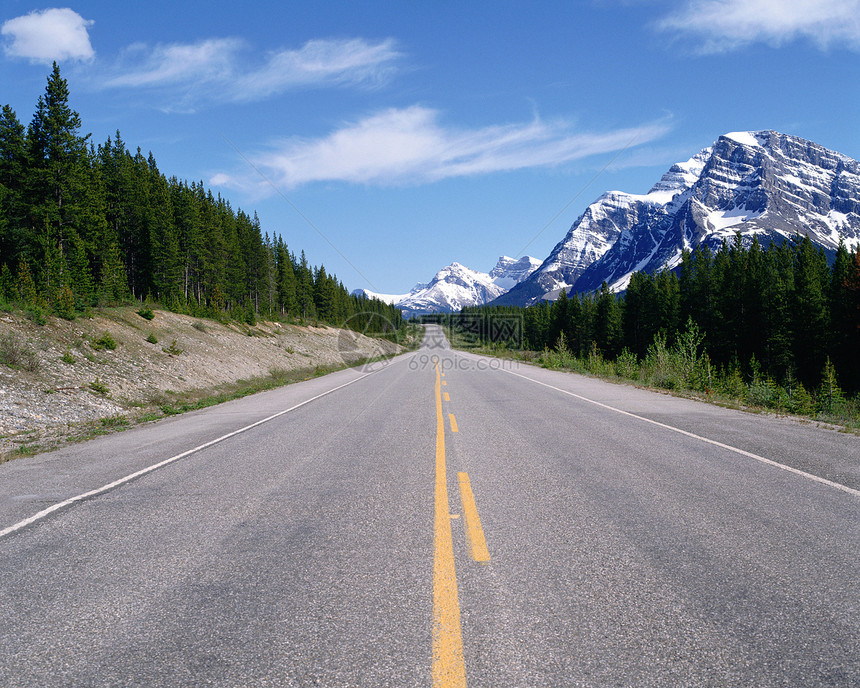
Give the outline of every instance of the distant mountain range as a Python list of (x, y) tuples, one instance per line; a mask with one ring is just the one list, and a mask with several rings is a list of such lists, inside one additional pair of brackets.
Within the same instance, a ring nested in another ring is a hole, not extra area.
[(763, 245), (799, 234), (808, 236), (817, 245), (832, 253), (842, 238), (849, 249), (860, 245), (860, 162), (804, 139), (772, 131), (728, 133), (687, 161), (673, 165), (645, 196), (615, 191), (605, 193), (587, 208), (539, 268), (492, 303), (497, 304), (527, 305), (546, 298), (555, 298), (562, 288), (577, 293), (597, 290), (604, 281), (616, 292), (625, 289), (633, 272), (676, 268), (684, 250), (706, 244), (715, 249), (739, 232), (747, 244), (755, 234)]
[(476, 271), (455, 262), (438, 271), (429, 283), (419, 283), (407, 294), (396, 295), (375, 293), (365, 289), (356, 290), (352, 294), (360, 294), (379, 299), (397, 306), (407, 316), (425, 313), (458, 311), (465, 307), (485, 304), (497, 298), (526, 278), (542, 263), (538, 260), (527, 255), (517, 260), (502, 255), (490, 273)]
[(455, 262), (439, 271), (428, 284), (418, 284), (407, 294), (389, 295), (357, 290), (397, 305), (406, 315), (455, 311), (473, 305), (530, 305), (544, 299), (555, 299), (562, 289), (574, 294), (598, 290), (605, 281), (612, 291), (624, 291), (633, 272), (672, 269), (680, 264), (683, 251), (705, 244), (715, 250), (739, 232), (746, 245), (756, 236), (762, 245), (806, 234), (817, 245), (832, 253), (842, 239), (850, 250), (860, 245), (860, 162), (799, 137), (766, 130), (725, 134), (685, 162), (674, 164), (644, 196), (611, 190), (589, 205), (543, 262), (527, 256), (518, 260), (503, 256), (490, 273), (478, 272)]

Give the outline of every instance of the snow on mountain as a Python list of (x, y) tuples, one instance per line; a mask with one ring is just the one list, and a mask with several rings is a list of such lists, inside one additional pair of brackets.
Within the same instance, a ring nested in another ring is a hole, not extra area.
[(473, 270), (455, 262), (439, 271), (425, 288), (409, 295), (407, 298), (397, 304), (402, 310), (413, 313), (460, 311), (463, 307), (483, 304), (493, 300), (506, 291), (494, 283), (489, 274)]
[(401, 309), (407, 316), (415, 314), (438, 312), (454, 312), (466, 307), (485, 304), (504, 294), (508, 289), (529, 276), (541, 264), (537, 259), (527, 256), (517, 260), (503, 255), (490, 273), (485, 273), (473, 270), (455, 262), (439, 271), (429, 283), (416, 285), (408, 294), (400, 295), (377, 294), (364, 289), (353, 292), (392, 303)]
[(808, 235), (813, 242), (832, 252), (842, 237), (849, 248), (860, 245), (860, 162), (806, 140), (773, 131), (729, 132), (685, 163), (674, 164), (645, 196), (614, 191), (606, 193), (588, 207), (538, 270), (495, 302), (526, 305), (562, 289), (578, 292), (597, 290), (604, 280), (614, 291), (625, 289), (633, 272), (675, 268), (679, 264), (683, 250), (705, 243), (715, 249), (739, 231), (747, 243), (757, 234), (762, 244), (784, 240), (797, 234)]
[(489, 274), (495, 284), (506, 291), (525, 279), (541, 265), (541, 261), (530, 256), (524, 256), (518, 260), (502, 255), (496, 265)]

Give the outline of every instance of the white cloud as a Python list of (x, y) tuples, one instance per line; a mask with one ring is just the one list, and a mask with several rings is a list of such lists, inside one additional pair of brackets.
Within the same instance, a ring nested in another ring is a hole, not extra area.
[(209, 39), (193, 44), (178, 44), (160, 45), (151, 50), (146, 45), (138, 44), (130, 46), (125, 52), (123, 61), (135, 63), (132, 68), (118, 67), (116, 75), (107, 79), (105, 83), (106, 87), (152, 87), (198, 85), (214, 82), (223, 83), (233, 78), (234, 65), (238, 51), (242, 48), (242, 42), (236, 39)]
[(95, 54), (89, 39), (88, 28), (94, 22), (85, 19), (71, 9), (65, 8), (54, 8), (34, 12), (8, 20), (0, 28), (0, 34), (12, 40), (4, 46), (5, 53), (12, 57), (27, 58), (35, 62), (49, 62), (67, 59), (86, 61), (92, 59)]
[(756, 42), (762, 42), (776, 46), (800, 38), (811, 39), (821, 50), (836, 45), (844, 45), (855, 50), (860, 49), (860, 0), (693, 0), (659, 21), (657, 27), (663, 30), (694, 34), (704, 40), (698, 47), (701, 52), (712, 53), (735, 49)]
[(331, 83), (374, 84), (386, 79), (394, 71), (393, 63), (400, 55), (391, 39), (373, 45), (362, 39), (338, 40), (311, 40), (298, 50), (283, 50), (270, 54), (265, 64), (242, 75), (234, 86), (234, 97), (241, 100), (252, 100), (298, 86), (321, 85)]
[(393, 40), (371, 43), (361, 39), (309, 41), (299, 49), (277, 51), (269, 54), (261, 64), (248, 64), (244, 57), (248, 46), (237, 38), (203, 40), (193, 44), (171, 44), (154, 46), (134, 45), (128, 49), (112, 75), (104, 80), (104, 87), (156, 88), (165, 90), (168, 97), (173, 93), (187, 106), (191, 100), (254, 101), (295, 88), (337, 85), (374, 85), (386, 79), (394, 69), (394, 63), (399, 56)]
[[(547, 123), (537, 119), (526, 123), (490, 126), (474, 130), (447, 129), (440, 125), (438, 112), (420, 105), (403, 109), (389, 109), (343, 127), (318, 140), (292, 139), (280, 143), (275, 152), (257, 157), (253, 163), (277, 185), (288, 188), (319, 181), (339, 181), (351, 183), (390, 185), (422, 184), (448, 178), (537, 167), (553, 166), (599, 153), (620, 150), (655, 139), (669, 131), (667, 124), (659, 122), (605, 133), (576, 133), (564, 122)], [(237, 178), (219, 174), (218, 179), (226, 184), (239, 185)]]

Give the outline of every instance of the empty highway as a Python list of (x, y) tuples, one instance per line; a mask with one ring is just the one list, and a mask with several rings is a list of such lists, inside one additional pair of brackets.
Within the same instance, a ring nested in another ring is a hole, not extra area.
[(796, 421), (735, 411), (603, 381), (452, 351), (439, 328), (430, 327), (422, 349), (365, 369), (348, 370), (0, 466), (0, 686), (638, 686), (860, 686), (860, 437)]

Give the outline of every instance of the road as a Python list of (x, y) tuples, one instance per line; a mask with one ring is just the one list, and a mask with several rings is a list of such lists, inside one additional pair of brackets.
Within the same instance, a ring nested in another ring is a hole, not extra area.
[(743, 413), (606, 382), (452, 351), (439, 328), (430, 328), (423, 349), (369, 369), (345, 371), (0, 466), (0, 686), (860, 686), (860, 438), (775, 417)]

